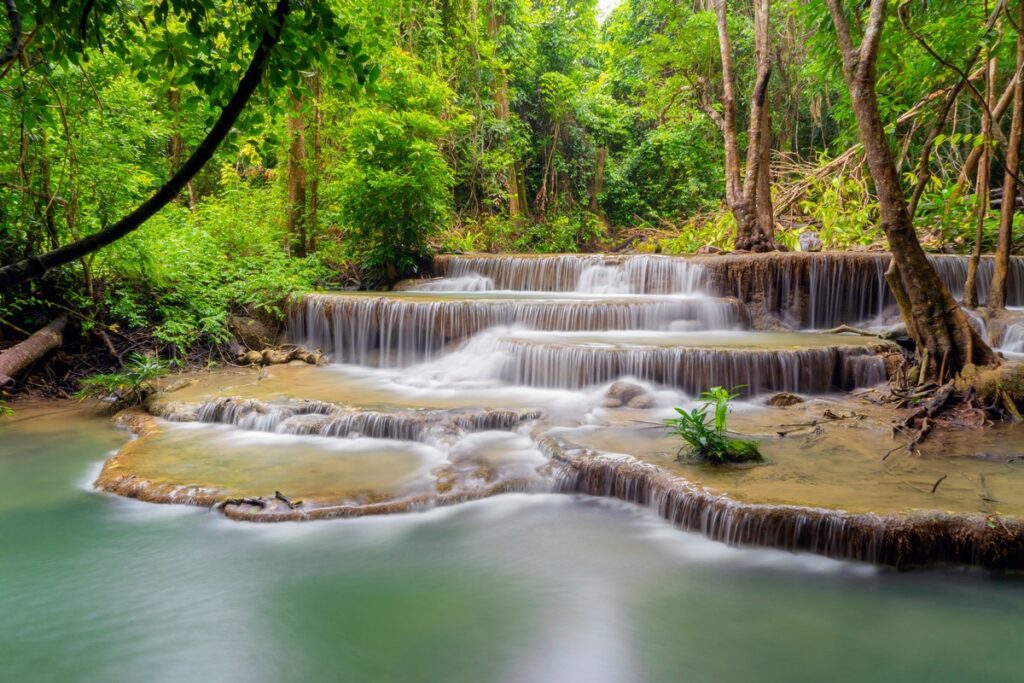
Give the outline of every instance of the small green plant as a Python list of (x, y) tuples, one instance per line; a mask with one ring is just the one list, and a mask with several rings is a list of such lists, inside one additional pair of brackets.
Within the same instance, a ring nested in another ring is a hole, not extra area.
[(155, 380), (167, 373), (168, 367), (166, 362), (158, 358), (153, 358), (133, 353), (121, 372), (97, 374), (82, 380), (80, 389), (75, 396), (80, 399), (95, 398), (109, 400), (115, 410), (141, 405), (156, 389)]
[(8, 417), (13, 415), (14, 411), (4, 400), (0, 400), (0, 418), (4, 417)]
[[(701, 394), (702, 402), (699, 406), (689, 411), (676, 407), (678, 417), (667, 419), (665, 423), (670, 435), (681, 437), (686, 443), (679, 451), (680, 457), (687, 449), (691, 458), (717, 465), (736, 463), (763, 462), (763, 457), (756, 442), (745, 440), (729, 438), (727, 430), (727, 418), (730, 402), (738, 396), (737, 387), (730, 391), (722, 387), (714, 387)], [(713, 410), (711, 419), (709, 424), (709, 412)]]

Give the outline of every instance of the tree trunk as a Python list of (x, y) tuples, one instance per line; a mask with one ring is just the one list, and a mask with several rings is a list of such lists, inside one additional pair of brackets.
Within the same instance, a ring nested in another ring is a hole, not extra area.
[(66, 245), (39, 255), (31, 256), (15, 263), (0, 267), (0, 290), (43, 275), (49, 270), (74, 261), (114, 242), (137, 229), (158, 211), (175, 198), (205, 165), (231, 130), (262, 78), (270, 52), (278, 42), (291, 7), (291, 0), (278, 0), (272, 21), (265, 31), (235, 92), (223, 108), (217, 120), (204, 138), (178, 171), (146, 201), (118, 222)]
[(306, 234), (306, 186), (307, 182), (306, 163), (305, 120), (303, 113), (303, 102), (301, 97), (292, 96), (292, 113), (288, 118), (289, 147), (287, 157), (287, 222), (285, 240), (286, 247), (291, 242), (291, 252), (298, 256), (305, 256), (307, 243)]
[(983, 228), (988, 214), (990, 198), (990, 157), (995, 89), (995, 81), (997, 70), (997, 59), (991, 56), (987, 63), (985, 95), (988, 111), (982, 111), (982, 151), (978, 166), (975, 190), (977, 205), (976, 233), (972, 253), (968, 261), (968, 269), (965, 282), (964, 304), (971, 309), (978, 305), (976, 280), (983, 246)]
[[(507, 171), (507, 196), (509, 217), (515, 219), (526, 209), (520, 202), (519, 180), (515, 160), (509, 164)], [(510, 120), (510, 113), (508, 97), (508, 83), (507, 76), (502, 69), (497, 75), (497, 81), (494, 94), (495, 108), (495, 117), (504, 124)], [(505, 17), (496, 9), (494, 0), (490, 1), (488, 8), (488, 36), (491, 41), (496, 40), (505, 21)]]
[(987, 302), (988, 308), (994, 310), (1006, 308), (1006, 288), (1009, 271), (1010, 252), (1012, 245), (1013, 219), (1016, 212), (1018, 189), (1016, 177), (1020, 170), (1020, 148), (1022, 136), (1024, 132), (1024, 81), (1021, 77), (1021, 71), (1024, 66), (1024, 23), (1024, 2), (1019, 2), (1017, 27), (1016, 76), (1014, 80), (1013, 107), (1010, 135), (1005, 153), (1005, 169), (1002, 202), (994, 271)]
[(314, 98), (314, 107), (312, 125), (312, 171), (308, 180), (308, 192), (309, 196), (306, 231), (307, 232), (306, 253), (315, 252), (319, 233), (319, 192), (321, 175), (323, 171), (322, 134), (323, 119), (322, 102), (322, 86), (320, 74), (318, 70), (312, 78), (312, 82)]
[[(168, 144), (169, 162), (169, 170), (172, 175), (179, 170), (183, 155), (184, 145), (180, 130), (180, 90), (174, 86), (168, 88), (168, 105), (174, 116), (171, 137)], [(191, 180), (187, 183), (188, 201), (189, 208), (194, 208), (196, 203), (196, 197), (193, 184)]]
[(887, 7), (887, 0), (872, 0), (860, 47), (854, 47), (841, 0), (827, 0), (842, 53), (844, 72), (869, 170), (873, 179), (881, 211), (882, 227), (887, 237), (893, 257), (890, 280), (898, 301), (903, 300), (901, 310), (909, 333), (916, 343), (919, 354), (941, 360), (933, 365), (955, 374), (966, 365), (972, 363), (986, 364), (998, 362), (997, 357), (968, 323), (965, 314), (941, 281), (921, 246), (914, 228), (877, 102), (876, 85), (876, 64)]
[(771, 160), (770, 156), (771, 142), (771, 114), (769, 106), (765, 106), (762, 110), (763, 120), (762, 127), (764, 132), (761, 139), (761, 149), (756, 192), (757, 225), (760, 236), (760, 243), (767, 245), (774, 245), (774, 209), (771, 194)]
[(725, 152), (726, 200), (730, 208), (742, 201), (740, 178), (740, 158), (736, 117), (735, 78), (733, 73), (731, 45), (728, 30), (726, 0), (716, 0), (716, 11), (723, 83), (722, 105), (723, 131)]
[(603, 146), (597, 149), (596, 153), (594, 174), (590, 188), (589, 207), (589, 211), (603, 220), (604, 215), (600, 205), (599, 199), (604, 190), (604, 180), (607, 156), (607, 148)]
[(61, 346), (63, 342), (63, 331), (67, 322), (67, 316), (62, 315), (21, 342), (12, 347), (0, 352), (0, 387), (6, 386), (14, 382), (13, 378), (49, 352)]
[(771, 74), (771, 57), (768, 32), (769, 24), (770, 0), (754, 0), (755, 51), (757, 66), (757, 75), (751, 99), (746, 166), (741, 183), (735, 89), (731, 44), (728, 29), (726, 0), (716, 0), (716, 12), (723, 77), (722, 116), (721, 126), (725, 140), (726, 172), (726, 200), (736, 220), (735, 248), (739, 250), (766, 251), (773, 249), (774, 218), (770, 198), (770, 118), (767, 96), (768, 85)]

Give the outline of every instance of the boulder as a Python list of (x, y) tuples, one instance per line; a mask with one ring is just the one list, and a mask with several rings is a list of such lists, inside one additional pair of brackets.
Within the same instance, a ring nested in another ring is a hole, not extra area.
[(621, 406), (627, 404), (632, 400), (637, 397), (647, 393), (643, 387), (634, 383), (623, 381), (616, 381), (610, 386), (605, 395), (606, 399), (614, 399), (619, 401)]
[(635, 397), (628, 402), (628, 407), (635, 409), (640, 409), (645, 410), (653, 408), (655, 405), (655, 399), (653, 395), (649, 394), (644, 394)]

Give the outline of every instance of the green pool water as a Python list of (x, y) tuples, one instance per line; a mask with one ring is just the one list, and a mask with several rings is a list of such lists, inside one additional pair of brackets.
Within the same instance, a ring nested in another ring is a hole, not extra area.
[(644, 511), (611, 501), (552, 495), (511, 495), (448, 509), (385, 518), (265, 525), (234, 523), (202, 510), (143, 504), (94, 493), (88, 485), (103, 457), (126, 438), (106, 423), (67, 406), (24, 407), (0, 424), (0, 681), (590, 681), (1020, 681), (1024, 675), (1024, 582), (959, 571), (900, 573), (771, 551), (730, 549), (669, 527)]

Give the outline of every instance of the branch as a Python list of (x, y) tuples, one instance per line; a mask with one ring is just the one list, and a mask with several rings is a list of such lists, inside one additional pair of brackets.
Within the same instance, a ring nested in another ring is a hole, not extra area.
[(870, 78), (875, 67), (884, 26), (887, 7), (887, 0), (872, 0), (868, 22), (859, 49), (859, 58), (857, 66), (857, 74), (861, 82), (865, 82)]
[(266, 29), (248, 67), (235, 92), (206, 136), (176, 173), (147, 200), (123, 219), (93, 234), (43, 254), (33, 256), (0, 268), (0, 291), (30, 279), (40, 277), (53, 268), (67, 264), (110, 244), (135, 230), (176, 197), (192, 178), (203, 168), (229, 133), (260, 82), (271, 51), (278, 42), (291, 7), (290, 0), (278, 0), (270, 26)]
[(20, 54), (22, 47), (22, 26), (21, 17), (14, 0), (5, 0), (6, 13), (10, 24), (11, 36), (8, 42), (0, 54), (0, 65), (5, 65), (11, 62)]

